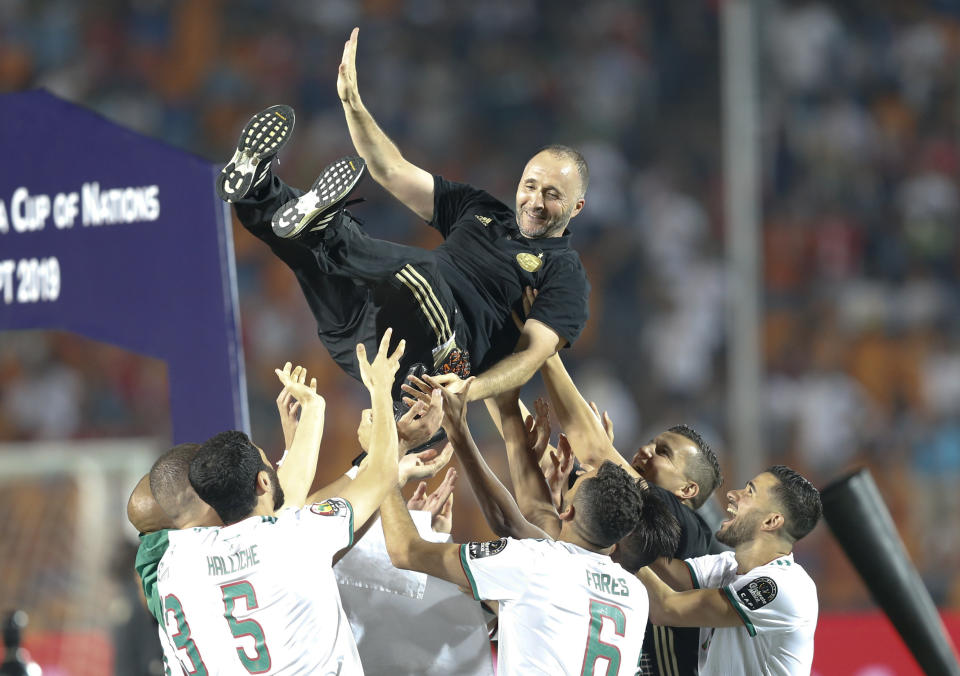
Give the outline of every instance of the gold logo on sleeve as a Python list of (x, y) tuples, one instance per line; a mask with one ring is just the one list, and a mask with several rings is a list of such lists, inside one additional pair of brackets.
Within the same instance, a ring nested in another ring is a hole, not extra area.
[(479, 215), (475, 215), (475, 218), (486, 228), (492, 222), (492, 218)]
[(520, 267), (529, 272), (534, 272), (540, 268), (543, 265), (542, 252), (539, 256), (528, 253), (519, 253), (516, 257), (517, 262), (520, 266)]

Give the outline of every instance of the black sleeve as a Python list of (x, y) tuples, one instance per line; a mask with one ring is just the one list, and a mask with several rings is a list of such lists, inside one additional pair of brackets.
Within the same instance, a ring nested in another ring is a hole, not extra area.
[(429, 225), (435, 228), (446, 238), (449, 234), (453, 225), (458, 222), (468, 208), (487, 195), (483, 191), (466, 184), (448, 181), (435, 174), (434, 179), (434, 205), (433, 218)]
[(545, 324), (572, 345), (581, 333), (588, 319), (588, 303), (590, 288), (585, 272), (577, 257), (563, 257), (556, 261), (551, 261), (537, 287), (538, 294), (529, 317)]

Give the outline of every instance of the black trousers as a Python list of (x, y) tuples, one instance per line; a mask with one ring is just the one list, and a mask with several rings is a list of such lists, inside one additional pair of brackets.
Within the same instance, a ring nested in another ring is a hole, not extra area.
[(238, 217), (243, 227), (266, 244), (293, 271), (317, 324), (318, 336), (334, 360), (349, 374), (359, 380), (360, 374), (355, 352), (355, 345), (363, 342), (372, 361), (386, 327), (393, 327), (392, 349), (401, 338), (407, 341), (393, 393), (394, 399), (399, 400), (401, 393), (399, 387), (411, 367), (423, 363), (428, 373), (436, 372), (455, 349), (468, 349), (469, 337), (450, 288), (440, 274), (434, 252), (369, 237), (347, 211), (323, 230), (295, 240), (280, 239), (271, 230), (271, 218), (276, 210), (302, 193), (271, 175), (271, 180), (254, 194), (235, 203)]

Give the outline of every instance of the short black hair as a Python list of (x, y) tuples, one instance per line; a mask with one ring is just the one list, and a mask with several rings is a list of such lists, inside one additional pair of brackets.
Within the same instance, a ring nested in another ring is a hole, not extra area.
[(711, 447), (706, 443), (700, 434), (687, 425), (681, 424), (669, 428), (668, 431), (683, 436), (692, 442), (698, 449), (698, 453), (689, 459), (685, 471), (688, 478), (696, 483), (699, 489), (698, 494), (691, 499), (691, 504), (695, 510), (703, 505), (716, 488), (722, 484), (723, 478), (718, 459)]
[(190, 464), (189, 481), (201, 499), (214, 509), (225, 525), (235, 523), (249, 516), (256, 506), (257, 500), (256, 485), (258, 473), (267, 468), (259, 451), (246, 434), (240, 431), (226, 431), (213, 436), (202, 444)]
[(551, 144), (541, 148), (536, 154), (538, 154), (546, 152), (558, 157), (562, 157), (568, 159), (573, 162), (577, 170), (581, 185), (581, 197), (585, 195), (589, 182), (589, 168), (586, 160), (582, 154), (577, 150), (571, 147), (560, 144)]
[(157, 459), (151, 469), (149, 476), (150, 490), (158, 504), (171, 520), (175, 522), (184, 515), (198, 498), (194, 491), (186, 490), (189, 486), (188, 476), (190, 464), (200, 448), (200, 444), (192, 443), (182, 443), (172, 447)]
[(792, 469), (782, 465), (775, 465), (766, 470), (777, 478), (778, 482), (772, 490), (772, 494), (784, 511), (784, 531), (793, 542), (806, 536), (817, 524), (822, 514), (822, 507), (820, 493), (811, 482)]
[(658, 487), (647, 487), (645, 482), (638, 482), (643, 503), (640, 517), (633, 532), (627, 535), (618, 542), (613, 558), (628, 571), (632, 573), (660, 558), (672, 559), (676, 554), (680, 543), (681, 527), (677, 519), (670, 510), (660, 492), (666, 490)]
[(602, 548), (609, 547), (620, 540), (635, 528), (640, 519), (642, 506), (642, 499), (636, 481), (620, 466), (610, 461), (605, 461), (594, 476), (583, 481), (574, 498), (577, 520), (584, 531), (584, 536), (589, 542)]

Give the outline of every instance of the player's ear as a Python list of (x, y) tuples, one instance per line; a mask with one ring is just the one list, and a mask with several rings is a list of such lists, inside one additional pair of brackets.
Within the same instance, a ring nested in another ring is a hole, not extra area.
[(761, 525), (761, 529), (772, 532), (783, 528), (785, 521), (783, 515), (778, 512), (771, 512), (766, 518)]
[(256, 491), (258, 496), (266, 494), (269, 490), (271, 485), (270, 476), (266, 471), (262, 470), (258, 472), (256, 480)]
[(699, 494), (699, 485), (693, 481), (689, 481), (680, 488), (680, 493), (679, 497), (683, 500), (692, 499)]
[(571, 503), (569, 506), (558, 514), (559, 518), (563, 521), (572, 521), (574, 517), (575, 513), (575, 506)]

